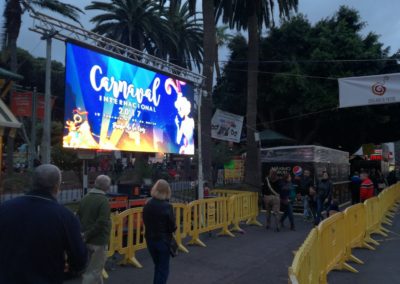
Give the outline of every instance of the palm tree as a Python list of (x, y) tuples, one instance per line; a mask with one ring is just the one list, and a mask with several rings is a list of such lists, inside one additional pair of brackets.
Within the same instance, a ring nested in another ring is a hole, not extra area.
[(221, 77), (221, 75), (219, 61), (219, 48), (227, 44), (233, 37), (232, 35), (227, 33), (227, 31), (229, 28), (229, 26), (225, 25), (216, 28), (216, 40), (215, 63), (215, 67), (217, 82)]
[(179, 0), (178, 3), (171, 3), (168, 9), (167, 16), (168, 25), (174, 39), (173, 41), (165, 40), (163, 46), (168, 46), (165, 50), (166, 54), (162, 57), (168, 57), (171, 62), (185, 68), (192, 69), (192, 64), (196, 66), (198, 70), (200, 70), (200, 66), (203, 59), (203, 45), (202, 47), (203, 31), (201, 21), (202, 20), (197, 18), (195, 14), (192, 14), (189, 8), (189, 3), (185, 2), (182, 6)]
[[(7, 54), (10, 59), (10, 67), (11, 71), (16, 73), (18, 71), (17, 50), (17, 41), (19, 34), (22, 20), (21, 20), (24, 10), (30, 8), (28, 5), (42, 9), (46, 9), (55, 12), (73, 20), (74, 21), (79, 23), (78, 19), (80, 13), (84, 13), (80, 9), (72, 5), (63, 3), (57, 0), (32, 0), (28, 3), (22, 0), (6, 0), (3, 15), (4, 19), (2, 39), (2, 48), (7, 51), (3, 54)], [(6, 161), (8, 173), (12, 173), (13, 167), (14, 138), (8, 135), (7, 144), (7, 161)]]
[[(213, 83), (213, 72), (215, 61), (215, 43), (216, 39), (215, 36), (216, 32), (215, 21), (215, 0), (202, 0), (203, 26), (203, 66), (202, 72), (205, 79), (203, 86), (203, 88), (208, 95), (202, 98), (201, 117), (202, 131), (201, 135), (202, 145), (202, 162), (205, 181), (212, 181), (212, 169), (211, 152), (210, 150), (212, 146), (211, 133), (212, 103), (212, 96), (211, 98)], [(196, 12), (196, 4), (197, 0), (187, 0), (190, 13), (194, 15)], [(170, 7), (175, 7), (180, 6), (181, 0), (170, 0)], [(166, 0), (159, 0), (161, 6)]]
[[(5, 48), (10, 56), (10, 68), (12, 72), (17, 72), (18, 65), (16, 51), (17, 53), (17, 45), (16, 45), (20, 30), (22, 14), (25, 10), (29, 8), (27, 2), (20, 0), (6, 0), (3, 14), (4, 20), (2, 42), (3, 49)], [(33, 0), (28, 2), (30, 6), (45, 9), (55, 12), (73, 20), (74, 21), (79, 23), (79, 14), (83, 12), (78, 8), (72, 5), (63, 3), (57, 0)]]
[[(93, 31), (100, 34), (142, 51), (154, 54), (158, 48), (164, 44), (165, 38), (171, 34), (169, 28), (163, 8), (163, 5), (158, 5), (156, 1), (148, 0), (112, 0), (109, 2), (104, 2), (94, 1), (84, 9), (89, 10), (100, 10), (102, 13), (92, 18), (91, 22), (96, 24)], [(174, 40), (169, 37), (168, 40)]]
[[(247, 148), (245, 174), (245, 182), (258, 187), (261, 181), (260, 165), (258, 144), (254, 137), (257, 130), (256, 122), (257, 116), (258, 64), (259, 66), (259, 45), (260, 31), (264, 24), (267, 28), (274, 24), (273, 17), (275, 0), (218, 0), (217, 19), (222, 15), (224, 23), (228, 23), (231, 28), (248, 30), (248, 65), (247, 88), (247, 107), (246, 111), (247, 135)], [(291, 12), (297, 10), (298, 0), (278, 0), (279, 18), (285, 18), (289, 17)]]

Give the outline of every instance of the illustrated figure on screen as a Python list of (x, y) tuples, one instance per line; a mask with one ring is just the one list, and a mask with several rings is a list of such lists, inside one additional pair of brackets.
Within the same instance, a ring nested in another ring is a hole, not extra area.
[(183, 97), (182, 93), (178, 93), (177, 99), (174, 104), (179, 114), (175, 118), (175, 123), (177, 127), (177, 131), (176, 142), (177, 144), (181, 145), (179, 152), (181, 154), (194, 154), (194, 129), (195, 125), (194, 123), (194, 119), (189, 117), (191, 110), (191, 104), (189, 100), (185, 97)]
[(79, 109), (74, 109), (73, 112), (73, 120), (67, 120), (65, 128), (69, 129), (68, 130), (68, 134), (63, 137), (63, 143), (64, 147), (81, 148), (96, 148), (97, 144), (92, 135), (90, 126), (87, 119), (83, 118), (87, 115), (87, 112), (82, 111)]

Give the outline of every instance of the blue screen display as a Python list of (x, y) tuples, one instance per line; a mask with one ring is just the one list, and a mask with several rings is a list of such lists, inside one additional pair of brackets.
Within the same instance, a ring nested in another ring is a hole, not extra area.
[(67, 41), (66, 45), (65, 106), (65, 128), (63, 140), (63, 146), (67, 148), (95, 149), (129, 151), (171, 153), (194, 155), (194, 134), (195, 124), (193, 116), (193, 86), (186, 82), (118, 59)]

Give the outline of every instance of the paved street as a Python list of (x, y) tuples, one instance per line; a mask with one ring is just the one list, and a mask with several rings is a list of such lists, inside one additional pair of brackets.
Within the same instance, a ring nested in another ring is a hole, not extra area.
[[(293, 258), (293, 251), (301, 244), (311, 227), (311, 223), (304, 223), (301, 218), (296, 218), (297, 232), (292, 232), (287, 228), (278, 233), (268, 230), (263, 227), (251, 227), (241, 226), (246, 230), (246, 234), (237, 234), (235, 238), (211, 236), (203, 235), (202, 239), (208, 248), (194, 247), (189, 247), (190, 254), (181, 254), (176, 258), (172, 259), (169, 284), (183, 284), (187, 283), (194, 284), (217, 284), (227, 283), (231, 284), (276, 283), (287, 283), (287, 269)], [(153, 267), (150, 257), (145, 249), (138, 254), (138, 258), (144, 267), (142, 270), (131, 267), (117, 267), (115, 271), (110, 271), (110, 279), (105, 283), (139, 283), (143, 284), (152, 283)], [(67, 282), (69, 284), (81, 283), (76, 280)]]
[[(287, 283), (287, 269), (293, 258), (293, 252), (304, 240), (312, 224), (304, 222), (301, 217), (296, 217), (297, 231), (293, 232), (286, 228), (279, 233), (268, 231), (263, 227), (242, 227), (246, 230), (246, 234), (237, 234), (235, 238), (211, 236), (207, 234), (203, 235), (202, 240), (207, 244), (207, 248), (195, 247), (189, 247), (190, 254), (181, 254), (171, 261), (170, 284), (234, 284)], [(400, 274), (395, 273), (400, 265), (400, 219), (397, 215), (393, 227), (388, 227), (392, 232), (388, 238), (384, 239), (378, 235), (374, 238), (378, 240), (382, 240), (382, 244), (375, 252), (363, 249), (355, 250), (354, 255), (365, 261), (365, 265), (353, 265), (360, 271), (359, 275), (344, 271), (330, 273), (328, 279), (330, 283), (348, 284), (352, 283), (369, 284), (384, 282), (385, 283), (400, 283)], [(109, 270), (110, 278), (106, 283), (141, 283), (145, 284), (152, 283), (153, 266), (149, 255), (145, 249), (138, 253), (138, 259), (143, 265), (144, 269), (116, 266), (114, 270)], [(81, 283), (78, 279), (66, 283), (71, 284)]]

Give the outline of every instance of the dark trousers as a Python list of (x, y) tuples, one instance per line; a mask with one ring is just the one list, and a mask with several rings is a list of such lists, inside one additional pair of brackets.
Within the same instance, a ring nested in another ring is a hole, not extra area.
[(291, 227), (294, 227), (294, 223), (293, 208), (291, 203), (289, 201), (287, 204), (283, 203), (281, 205), (283, 212), (283, 216), (282, 214), (280, 222), (283, 224), (286, 218), (288, 217), (290, 222)]
[(168, 242), (167, 240), (156, 240), (158, 241), (151, 240), (147, 240), (147, 246), (152, 258), (155, 265), (154, 276), (153, 284), (163, 284), (167, 283), (169, 272), (169, 266), (170, 254)]
[(325, 203), (325, 199), (327, 198), (317, 198), (317, 209), (315, 221), (315, 225), (317, 225), (319, 224), (322, 219), (323, 221), (322, 211), (327, 210), (327, 215), (329, 218), (329, 214), (328, 209), (331, 203), (331, 201), (329, 198), (327, 203)]

